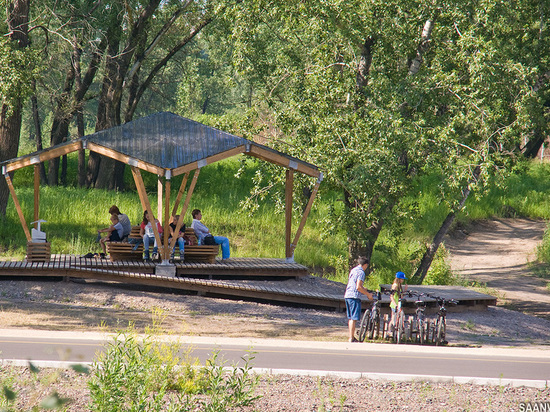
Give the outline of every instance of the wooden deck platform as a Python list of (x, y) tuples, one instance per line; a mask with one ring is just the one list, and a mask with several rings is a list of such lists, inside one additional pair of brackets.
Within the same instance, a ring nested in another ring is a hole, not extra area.
[[(0, 261), (0, 280), (4, 277), (59, 277), (87, 279), (183, 290), (197, 293), (201, 295), (268, 302), (278, 304), (304, 306), (339, 311), (345, 311), (344, 293), (345, 285), (341, 283), (310, 277), (308, 267), (295, 263), (289, 263), (281, 259), (251, 258), (233, 258), (228, 261), (218, 261), (214, 264), (204, 263), (175, 263), (177, 277), (158, 276), (154, 274), (155, 263), (129, 261), (112, 262), (107, 259), (85, 259), (69, 255), (52, 255), (49, 262)], [(482, 310), (496, 303), (496, 298), (463, 287), (425, 286), (412, 286), (409, 288), (423, 292), (429, 291), (437, 295), (453, 298), (461, 302), (457, 307), (449, 306), (448, 311), (465, 310)], [(389, 310), (389, 297), (384, 294), (382, 307), (383, 311)], [(435, 300), (427, 308), (435, 307)], [(368, 307), (368, 302), (364, 300), (363, 307)], [(406, 306), (415, 307), (413, 302)]]
[[(225, 261), (217, 258), (216, 263), (174, 262), (177, 277), (220, 278), (298, 278), (309, 274), (308, 267), (295, 263), (290, 263), (282, 259), (256, 258), (232, 258)], [(97, 270), (117, 272), (126, 272), (146, 274), (154, 274), (157, 264), (152, 262), (136, 261), (118, 261), (112, 262), (108, 259), (91, 258), (87, 259), (72, 255), (51, 255), (50, 261), (44, 262), (12, 261), (0, 261), (0, 276), (61, 276), (78, 277), (77, 272), (82, 271)]]

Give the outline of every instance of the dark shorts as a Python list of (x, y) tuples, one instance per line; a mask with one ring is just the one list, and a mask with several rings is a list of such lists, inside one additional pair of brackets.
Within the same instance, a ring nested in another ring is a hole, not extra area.
[(361, 312), (361, 300), (358, 298), (345, 298), (347, 317), (349, 318), (347, 319), (359, 321), (360, 320)]
[(115, 231), (112, 231), (109, 237), (109, 240), (112, 241), (120, 241), (122, 240), (119, 235), (117, 230), (113, 230)]

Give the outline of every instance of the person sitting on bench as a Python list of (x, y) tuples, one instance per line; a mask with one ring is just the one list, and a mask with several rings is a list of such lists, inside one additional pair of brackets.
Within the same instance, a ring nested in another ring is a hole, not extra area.
[(99, 230), (98, 233), (108, 232), (108, 235), (100, 239), (100, 244), (102, 248), (104, 256), (106, 256), (106, 247), (105, 242), (110, 241), (121, 241), (122, 239), (123, 227), (118, 218), (118, 214), (112, 214), (110, 218), (112, 223), (110, 227), (103, 229)]
[[(158, 254), (158, 248), (157, 241), (155, 237), (153, 227), (146, 209), (143, 214), (143, 220), (140, 226), (140, 235), (143, 239), (144, 249), (144, 260), (150, 261), (149, 248), (150, 240), (153, 239), (154, 240), (153, 253), (153, 259), (156, 259)], [(159, 235), (163, 233), (163, 229), (158, 220), (154, 219), (157, 225)]]
[[(185, 224), (183, 224), (179, 231), (179, 233), (177, 236), (177, 242), (179, 249), (180, 256), (180, 260), (183, 261), (184, 259), (184, 246)], [(175, 232), (178, 220), (179, 220), (179, 215), (174, 215), (171, 219), (170, 226), (169, 224), (170, 230), (170, 237), (169, 242), (171, 242), (171, 238), (175, 236)], [(171, 259), (174, 259), (175, 251), (175, 246), (171, 253)]]
[(114, 205), (110, 207), (109, 212), (111, 214), (116, 214), (118, 217), (119, 221), (123, 227), (122, 239), (129, 236), (131, 232), (132, 226), (128, 216), (127, 215), (120, 212), (119, 208), (115, 205)]
[(221, 245), (222, 251), (222, 260), (230, 259), (230, 246), (229, 241), (227, 237), (219, 236), (212, 236), (208, 228), (201, 222), (202, 216), (202, 212), (198, 209), (193, 209), (192, 214), (193, 220), (191, 226), (194, 230), (198, 240), (199, 245), (207, 244), (216, 244)]

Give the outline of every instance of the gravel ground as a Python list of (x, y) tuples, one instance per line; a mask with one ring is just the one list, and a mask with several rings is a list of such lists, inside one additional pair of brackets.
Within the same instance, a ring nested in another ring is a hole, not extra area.
[[(76, 330), (115, 331), (123, 329), (131, 323), (140, 333), (155, 322), (171, 333), (188, 334), (195, 336), (216, 336), (328, 341), (345, 341), (347, 334), (347, 321), (344, 313), (273, 305), (255, 302), (210, 298), (173, 291), (133, 287), (113, 283), (93, 282), (79, 283), (59, 281), (27, 280), (1, 280), (0, 285), (0, 328), (27, 328), (57, 330)], [(550, 321), (497, 306), (484, 311), (449, 313), (448, 318), (448, 340), (450, 345), (468, 346), (547, 346), (550, 341)], [(312, 289), (342, 288), (341, 284), (315, 277), (300, 280), (301, 286)]]
[[(110, 283), (89, 282), (85, 283), (0, 280), (0, 328), (29, 328), (55, 330), (120, 330), (133, 321), (140, 330), (152, 325), (153, 313), (161, 314), (163, 328), (173, 332), (201, 336), (219, 335), (241, 337), (342, 341), (346, 340), (346, 319), (344, 314), (319, 310), (294, 308), (259, 303), (210, 298), (157, 290), (132, 288)], [(351, 379), (280, 375), (276, 376), (261, 376), (256, 392), (261, 398), (243, 411), (349, 411), (370, 410), (393, 411), (404, 410), (443, 411), (520, 411), (520, 402), (550, 402), (550, 391), (531, 388), (498, 387), (420, 382), (388, 382), (365, 379)], [(550, 321), (534, 317), (496, 306), (483, 311), (448, 314), (448, 336), (450, 345), (545, 348), (550, 340)], [(29, 410), (54, 390), (63, 398), (71, 399), (66, 411), (86, 411), (90, 400), (85, 379), (71, 371), (42, 370), (37, 377), (25, 369), (2, 368), (0, 380), (3, 384), (15, 376), (19, 377), (17, 410)], [(308, 278), (309, 286), (326, 288), (330, 283), (323, 279)]]
[[(545, 410), (538, 409), (521, 409), (521, 403), (529, 403), (532, 408), (538, 404), (550, 402), (550, 390), (525, 387), (464, 385), (423, 382), (387, 382), (364, 379), (351, 379), (281, 375), (271, 376), (263, 375), (260, 379), (255, 393), (260, 396), (253, 405), (235, 410), (272, 412), (287, 411), (419, 411), (427, 412), (446, 411), (496, 411)], [(0, 381), (3, 385), (8, 381), (7, 376), (17, 376), (22, 384), (10, 385), (17, 393), (17, 406), (13, 409), (18, 411), (29, 410), (56, 392), (60, 398), (68, 400), (63, 410), (77, 412), (89, 410), (90, 397), (84, 376), (71, 371), (44, 369), (37, 374), (31, 374), (28, 369), (5, 367), (0, 372)]]

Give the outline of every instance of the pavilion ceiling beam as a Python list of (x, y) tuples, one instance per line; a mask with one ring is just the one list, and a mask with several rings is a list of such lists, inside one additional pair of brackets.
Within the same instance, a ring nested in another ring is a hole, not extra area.
[(19, 159), (13, 161), (5, 165), (7, 171), (10, 172), (28, 166), (38, 164), (42, 162), (47, 161), (54, 158), (60, 157), (69, 153), (82, 149), (82, 142), (83, 141), (79, 140), (68, 144), (61, 147), (55, 148), (33, 155), (29, 155)]
[(224, 152), (217, 154), (195, 162), (190, 163), (186, 165), (173, 169), (172, 176), (175, 176), (195, 170), (205, 166), (209, 164), (217, 162), (227, 158), (232, 157), (245, 152), (246, 148), (245, 145), (242, 145)]
[(165, 176), (165, 169), (132, 157), (121, 153), (106, 147), (97, 144), (92, 142), (87, 142), (86, 149), (108, 157), (116, 160), (126, 164), (132, 167), (136, 167), (142, 170), (161, 176)]
[(275, 164), (295, 170), (310, 176), (318, 178), (320, 176), (321, 172), (317, 169), (295, 160), (289, 159), (289, 158), (277, 153), (275, 153), (262, 147), (254, 144), (250, 146), (250, 150), (245, 153), (248, 155), (250, 155)]

